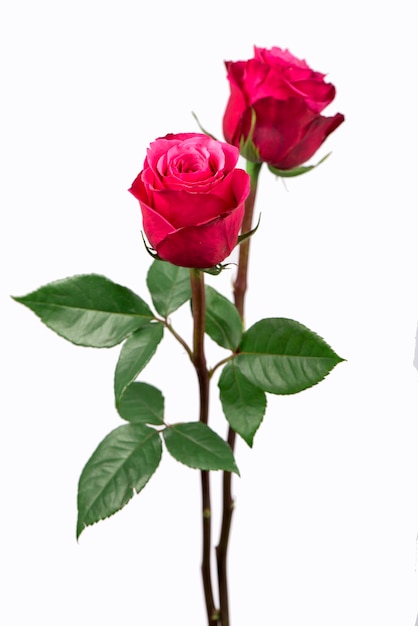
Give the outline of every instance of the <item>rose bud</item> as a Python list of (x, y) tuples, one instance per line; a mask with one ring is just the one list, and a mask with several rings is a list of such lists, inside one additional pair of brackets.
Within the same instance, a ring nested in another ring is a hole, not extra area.
[(250, 184), (248, 175), (243, 169), (235, 169), (240, 153), (235, 147), (199, 133), (180, 134), (169, 134), (152, 142), (148, 149), (143, 168), (129, 190), (139, 201), (142, 213), (144, 231), (158, 257), (175, 265), (194, 268), (211, 268), (222, 262), (231, 252), (236, 245), (244, 214), (244, 203), (249, 193)]
[(223, 130), (226, 141), (238, 147), (246, 159), (255, 162), (265, 162), (271, 166), (280, 170), (288, 170), (298, 167), (312, 157), (327, 137), (331, 133), (344, 121), (344, 116), (338, 113), (332, 117), (326, 117), (319, 114), (334, 99), (336, 91), (333, 85), (324, 81), (324, 74), (311, 70), (305, 61), (295, 57), (288, 51), (274, 46), (271, 50), (255, 47), (254, 58), (247, 61), (226, 62), (227, 76), (230, 83), (230, 96), (223, 119)]

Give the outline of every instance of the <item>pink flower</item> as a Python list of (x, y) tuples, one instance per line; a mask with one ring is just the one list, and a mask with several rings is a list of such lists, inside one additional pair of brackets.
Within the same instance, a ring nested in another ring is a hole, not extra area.
[(247, 61), (226, 62), (231, 92), (223, 120), (224, 139), (239, 148), (244, 157), (251, 161), (264, 162), (278, 169), (286, 170), (294, 168), (306, 162), (320, 147), (328, 135), (334, 131), (344, 120), (344, 116), (338, 113), (332, 117), (321, 116), (321, 111), (335, 98), (335, 86), (324, 81), (324, 74), (311, 70), (304, 60), (297, 59), (289, 51), (274, 47), (270, 50), (255, 47), (254, 58)]
[(148, 149), (143, 169), (133, 183), (130, 191), (140, 202), (145, 234), (160, 258), (180, 267), (210, 268), (222, 262), (231, 252), (236, 245), (244, 214), (244, 203), (249, 193), (249, 177), (245, 171), (235, 168), (240, 152), (234, 147), (199, 133), (169, 134), (154, 141)]

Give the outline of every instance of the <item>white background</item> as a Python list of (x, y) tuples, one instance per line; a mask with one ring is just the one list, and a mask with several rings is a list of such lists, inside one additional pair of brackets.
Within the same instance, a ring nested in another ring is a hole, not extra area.
[[(139, 206), (127, 190), (141, 168), (148, 142), (168, 132), (198, 131), (190, 111), (195, 111), (205, 127), (221, 139), (221, 122), (229, 91), (223, 61), (251, 58), (253, 45), (287, 47), (337, 85), (337, 97), (325, 113), (343, 112), (347, 119), (319, 151), (317, 158), (332, 150), (332, 157), (314, 172), (283, 184), (263, 169), (256, 211), (262, 213), (261, 227), (253, 240), (247, 325), (269, 315), (294, 318), (321, 334), (345, 360), (322, 384), (293, 397), (269, 397), (268, 412), (251, 450), (240, 440), (236, 454), (242, 477), (233, 481), (237, 501), (230, 554), (232, 625), (323, 626), (413, 626), (418, 608), (416, 542), (418, 527), (418, 375), (413, 366), (418, 309), (416, 226), (416, 35), (411, 3), (348, 2), (343, 6), (329, 0), (288, 2), (178, 1), (4, 1), (1, 18), (1, 58), (2, 316), (1, 525), (2, 623), (8, 626), (162, 625), (201, 626), (205, 623), (200, 578), (200, 475), (165, 456), (153, 480), (121, 513), (84, 531), (78, 544), (75, 539), (77, 481), (82, 467), (100, 440), (121, 422), (113, 408), (112, 379), (119, 350), (80, 349), (52, 334), (30, 311), (12, 301), (9, 294), (22, 295), (52, 280), (79, 273), (99, 272), (145, 296), (145, 275), (151, 261), (142, 247)], [(196, 384), (186, 356), (174, 341), (166, 340), (140, 379), (161, 387), (166, 395), (167, 421), (196, 419)], [(213, 386), (212, 425), (222, 436), (226, 430)], [(208, 281), (228, 296), (233, 274)], [(172, 319), (188, 336), (189, 321), (187, 308)], [(215, 540), (218, 533), (218, 475), (214, 476)], [(219, 353), (210, 346), (209, 361)]]

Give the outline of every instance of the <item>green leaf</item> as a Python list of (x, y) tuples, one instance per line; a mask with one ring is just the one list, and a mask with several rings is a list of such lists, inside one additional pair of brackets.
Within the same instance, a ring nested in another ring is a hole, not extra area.
[(234, 351), (240, 343), (242, 335), (242, 322), (239, 314), (233, 303), (210, 286), (206, 286), (205, 291), (206, 305), (205, 332), (219, 345), (227, 349)]
[(124, 419), (133, 423), (137, 423), (163, 425), (164, 407), (164, 398), (160, 390), (151, 385), (141, 382), (134, 382), (129, 384), (119, 401), (117, 408), (120, 416)]
[(137, 295), (127, 288), (115, 283), (102, 275), (91, 274), (87, 275), (79, 275), (52, 282), (25, 296), (13, 298), (32, 310), (51, 329), (64, 338), (78, 345), (101, 348), (117, 345), (131, 333), (140, 327), (149, 323), (154, 317), (147, 304)]
[(168, 452), (178, 461), (190, 467), (205, 470), (221, 470), (233, 472), (239, 474), (231, 448), (224, 440), (206, 425), (200, 422), (194, 422), (190, 423), (180, 423), (168, 427), (162, 432)]
[(128, 424), (119, 427), (111, 432), (99, 445), (85, 466), (80, 477), (78, 489), (78, 506), (77, 539), (84, 528), (110, 516), (122, 508), (137, 493), (141, 491), (157, 468), (161, 459), (162, 449), (161, 440), (158, 432), (146, 426), (137, 424)]
[(329, 157), (331, 153), (327, 153), (318, 163), (308, 166), (301, 166), (291, 169), (287, 170), (283, 170), (276, 168), (269, 164), (268, 167), (272, 173), (279, 177), (295, 177), (303, 174), (308, 172), (312, 170), (321, 164)]
[(162, 323), (155, 322), (137, 330), (127, 339), (122, 347), (121, 351), (115, 372), (114, 385), (116, 404), (117, 406), (121, 398), (126, 389), (144, 368), (153, 356), (163, 336), (163, 332), (164, 328)]
[(266, 397), (264, 391), (253, 385), (247, 380), (236, 366), (234, 360), (227, 363), (223, 369), (218, 384), (220, 391), (220, 398), (225, 416), (230, 425), (246, 442), (252, 448), (254, 436), (264, 417), (266, 406)]
[(191, 298), (190, 277), (190, 273), (189, 269), (173, 265), (170, 263), (156, 260), (152, 264), (148, 272), (147, 279), (147, 284), (155, 307), (159, 314), (165, 318), (180, 307), (184, 303)]
[(267, 318), (256, 323), (244, 334), (240, 347), (240, 351), (235, 360), (237, 366), (245, 377), (254, 385), (267, 392), (278, 394), (293, 394), (310, 387), (321, 381), (337, 364), (343, 361), (321, 337), (301, 324), (293, 320), (282, 318)]

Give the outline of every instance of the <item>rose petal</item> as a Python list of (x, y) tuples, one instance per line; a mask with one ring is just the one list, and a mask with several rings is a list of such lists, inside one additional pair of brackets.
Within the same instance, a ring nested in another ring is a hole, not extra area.
[(166, 238), (171, 233), (175, 231), (175, 228), (166, 220), (144, 202), (140, 200), (140, 202), (142, 217), (143, 229), (150, 243), (155, 250), (160, 242)]
[(228, 78), (230, 82), (230, 96), (228, 101), (223, 119), (223, 133), (227, 142), (236, 146), (238, 145), (237, 136), (237, 129), (241, 122), (241, 117), (249, 105), (241, 86), (243, 82), (243, 77), (245, 62), (239, 63), (226, 62), (225, 64), (228, 71)]
[(193, 193), (183, 190), (173, 190), (166, 189), (157, 191), (152, 194), (152, 209), (160, 215), (175, 228), (179, 228), (187, 226), (203, 224), (216, 218), (232, 208), (223, 198), (211, 193)]
[(344, 120), (344, 116), (338, 112), (335, 116), (331, 117), (317, 116), (308, 127), (302, 140), (293, 147), (284, 158), (275, 163), (271, 162), (273, 166), (279, 169), (291, 169), (305, 163), (308, 159), (312, 157), (325, 140)]
[(332, 102), (335, 97), (336, 92), (335, 87), (331, 84), (317, 81), (309, 78), (308, 80), (296, 81), (292, 83), (293, 93), (303, 96), (309, 107), (316, 113), (320, 113), (326, 106)]
[(208, 193), (193, 193), (183, 190), (166, 190), (155, 191), (148, 197), (144, 185), (137, 198), (158, 214), (174, 228), (204, 224), (235, 209), (249, 194), (249, 179), (247, 173), (239, 169), (233, 171)]
[(216, 219), (209, 223), (202, 226), (191, 226), (180, 229), (168, 235), (156, 248), (158, 254), (161, 258), (179, 266), (199, 268), (209, 268), (221, 263), (231, 253), (237, 242), (244, 212), (243, 204), (234, 211), (225, 216)]
[[(315, 114), (310, 110), (302, 99), (292, 98), (283, 101), (279, 101), (273, 98), (265, 98), (255, 103), (254, 108), (256, 120), (253, 138), (253, 143), (259, 151), (260, 160), (272, 164), (283, 159), (290, 149), (302, 139), (305, 127), (314, 119)], [(250, 131), (251, 119), (251, 112), (249, 109), (244, 116), (242, 134), (246, 137)]]
[(233, 146), (219, 142), (203, 134), (187, 135), (184, 140), (176, 143), (174, 139), (168, 141), (164, 137), (161, 141), (162, 147), (153, 142), (149, 149), (142, 176), (144, 184), (149, 185), (155, 189), (188, 189), (195, 192), (207, 191), (234, 168), (239, 158), (239, 151)]

